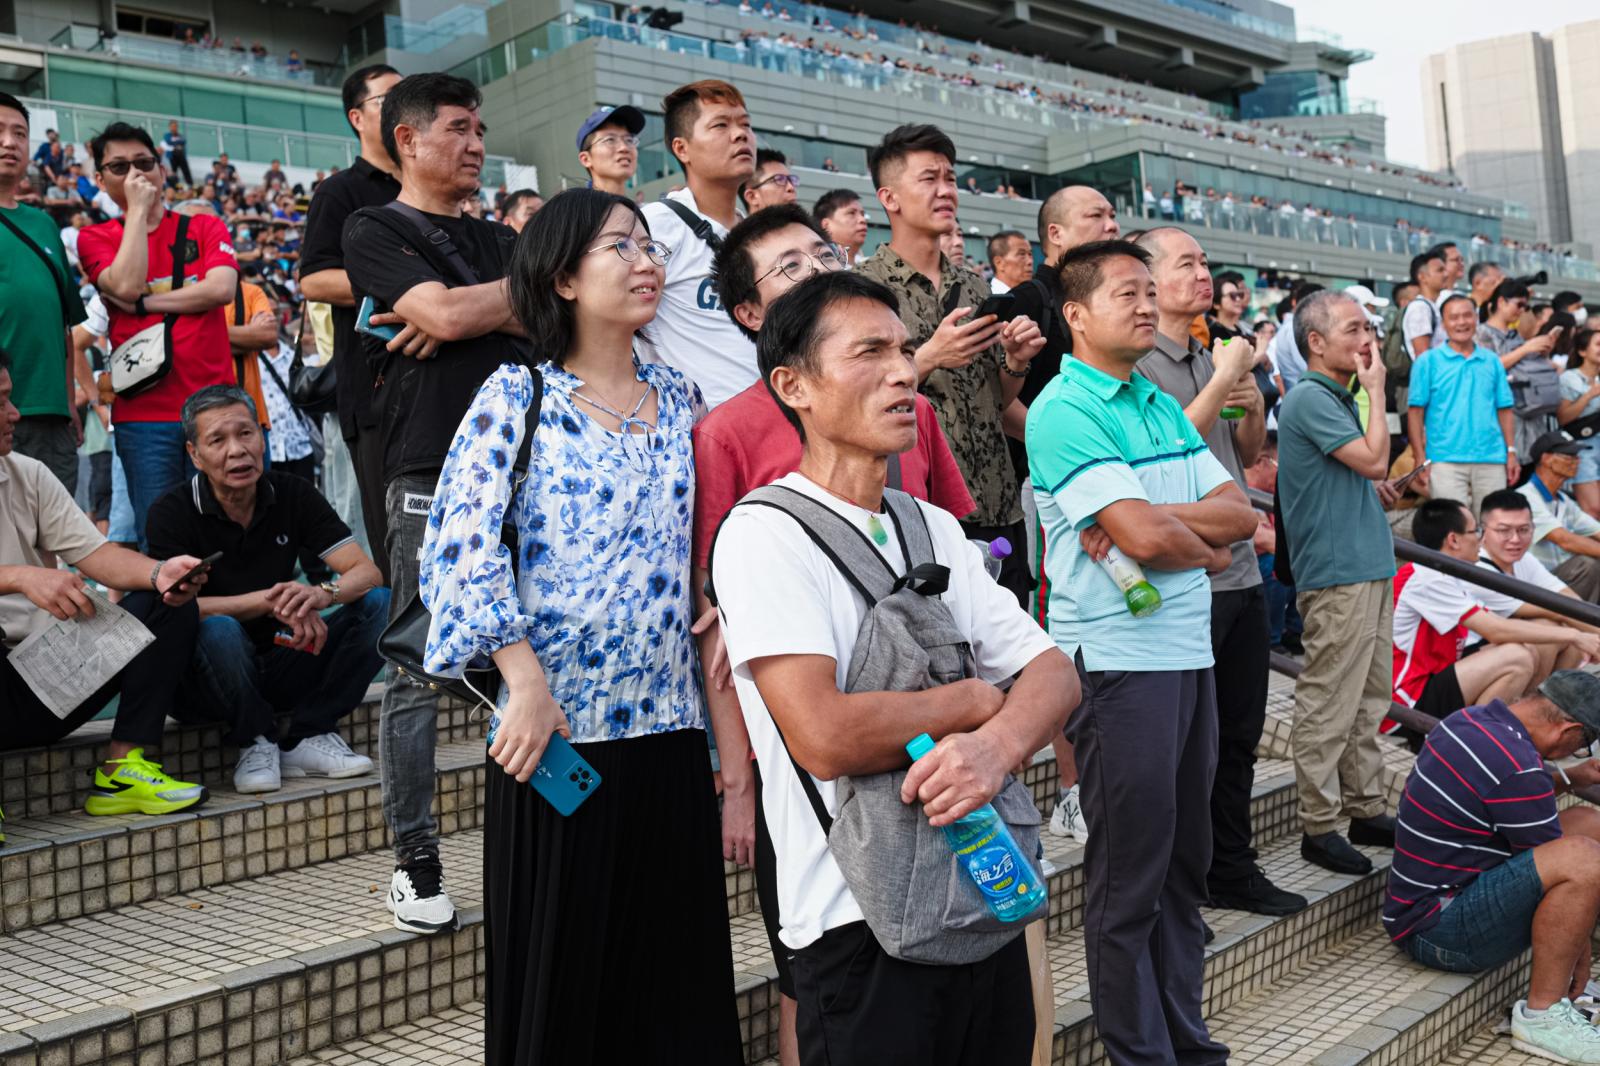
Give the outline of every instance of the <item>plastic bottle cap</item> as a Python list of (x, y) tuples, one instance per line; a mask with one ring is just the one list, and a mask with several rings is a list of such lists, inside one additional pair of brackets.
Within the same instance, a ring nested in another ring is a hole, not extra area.
[(918, 759), (934, 749), (935, 743), (927, 733), (922, 733), (907, 743), (906, 749), (913, 759)]
[(1013, 552), (1013, 547), (1008, 538), (1001, 536), (991, 541), (988, 546), (989, 554), (996, 559), (1005, 559)]

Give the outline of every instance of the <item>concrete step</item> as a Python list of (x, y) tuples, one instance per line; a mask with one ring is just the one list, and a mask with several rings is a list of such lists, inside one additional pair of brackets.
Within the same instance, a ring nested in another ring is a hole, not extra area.
[[(373, 774), (339, 780), (311, 778), (287, 779), (279, 792), (249, 796), (217, 788), (200, 808), (164, 816), (90, 816), (80, 808), (65, 813), (6, 820), (7, 843), (0, 853), (0, 931), (11, 933), (52, 922), (249, 879), (389, 847), (377, 770)], [(437, 748), (434, 808), (443, 835), (482, 825), (483, 740), (465, 739)]]
[(388, 854), (376, 852), (133, 905), (109, 914), (86, 915), (11, 934), (0, 942), (0, 971), (7, 975), (0, 1001), (0, 1066), (107, 1063), (111, 1066), (182, 1066), (192, 1063), (276, 1064), (483, 998), (483, 948), (480, 898), (481, 830), (468, 830), (445, 838), (442, 847), (448, 887), (461, 912), (462, 930), (429, 938), (396, 931), (381, 899), (392, 867)]
[[(70, 736), (49, 747), (21, 749), (0, 754), (0, 805), (9, 820), (79, 811), (92, 784), (93, 769), (103, 760), (113, 722), (99, 719), (84, 725)], [(164, 770), (175, 778), (220, 788), (229, 784), (237, 759), (237, 748), (223, 744), (218, 725), (184, 725), (169, 718), (160, 755)], [(378, 724), (382, 685), (372, 684), (363, 703), (341, 722), (341, 733), (355, 751), (376, 757), (379, 739)], [(472, 720), (472, 709), (465, 703), (448, 698), (441, 703), (437, 726), (439, 744), (485, 737), (486, 723)]]
[[(1522, 1052), (1512, 1046), (1509, 1035), (1496, 1031), (1496, 1026), (1505, 1019), (1494, 1019), (1494, 1024), (1474, 1035), (1459, 1047), (1449, 1058), (1442, 1061), (1440, 1066), (1548, 1066), (1551, 1060)], [(1521, 998), (1522, 993), (1518, 992), (1515, 998)]]
[(483, 1003), (472, 1002), (340, 1045), (330, 1046), (291, 1061), (287, 1066), (377, 1066), (381, 1064), (425, 1063), (429, 1066), (481, 1066), (483, 1059)]
[(1465, 1043), (1505, 1010), (1524, 990), (1529, 966), (1528, 955), (1476, 976), (1426, 970), (1395, 949), (1371, 921), (1363, 932), (1340, 945), (1309, 960), (1298, 971), (1215, 1014), (1211, 1033), (1230, 1046), (1235, 1061), (1280, 1063), (1284, 1066), (1433, 1066), (1444, 1061), (1482, 1063), (1514, 1060), (1459, 1057)]

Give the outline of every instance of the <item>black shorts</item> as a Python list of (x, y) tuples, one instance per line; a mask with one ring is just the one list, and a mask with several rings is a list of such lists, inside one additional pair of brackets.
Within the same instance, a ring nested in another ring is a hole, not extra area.
[(796, 998), (789, 950), (779, 939), (780, 920), (774, 846), (766, 823), (762, 801), (762, 783), (759, 768), (752, 762), (756, 799), (755, 824), (755, 879), (757, 899), (777, 971), (779, 991), (791, 999)]
[(1413, 708), (1436, 719), (1442, 719), (1467, 705), (1458, 681), (1455, 665), (1451, 665), (1430, 677)]

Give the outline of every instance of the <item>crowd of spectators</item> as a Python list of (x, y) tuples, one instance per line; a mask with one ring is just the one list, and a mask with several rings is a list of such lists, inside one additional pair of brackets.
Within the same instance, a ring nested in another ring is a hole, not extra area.
[[(713, 79), (675, 88), (660, 105), (684, 186), (643, 207), (629, 195), (644, 117), (635, 107), (599, 108), (575, 132), (587, 189), (483, 193), (480, 90), (459, 76), (355, 70), (342, 99), (361, 154), (352, 166), (298, 181), (275, 160), (250, 183), (226, 157), (192, 160), (178, 121), (163, 136), (114, 122), (75, 155), (52, 134), (31, 154), (27, 109), (0, 94), (0, 298), (13, 313), (0, 317), (0, 498), (0, 620), (8, 652), (30, 631), (92, 611), (97, 589), (118, 594), (157, 641), (62, 721), (1, 661), (0, 713), (27, 724), (5, 746), (51, 744), (122, 696), (88, 812), (166, 814), (205, 802), (206, 790), (160, 769), (163, 718), (217, 722), (239, 753), (233, 790), (270, 793), (288, 776), (372, 773), (337, 729), (379, 669), (377, 633), (408, 610), (431, 612), (422, 665), (448, 679), (496, 666), (485, 785), (486, 1057), (491, 1064), (655, 1059), (693, 1045), (704, 1062), (741, 1059), (721, 859), (753, 864), (779, 982), (781, 1062), (963, 1061), (963, 1047), (1019, 1064), (1050, 1047), (1031, 1004), (1049, 1001), (1043, 916), (990, 929), (989, 950), (940, 925), (910, 947), (877, 916), (910, 904), (873, 865), (909, 859), (896, 842), (989, 809), (1021, 842), (994, 876), (1037, 878), (1038, 819), (1013, 770), (1049, 743), (1061, 778), (1048, 832), (1083, 844), (1086, 950), (1097, 1029), (1112, 1063), (1225, 1057), (1202, 1014), (1206, 903), (1280, 917), (1309, 905), (1268, 878), (1253, 847), (1250, 801), (1272, 649), (1303, 656), (1292, 746), (1305, 862), (1357, 876), (1419, 823), (1387, 813), (1379, 779), (1391, 700), (1446, 723), (1411, 740), (1428, 755), (1459, 715), (1542, 714), (1541, 751), (1570, 753), (1600, 725), (1600, 701), (1572, 669), (1600, 655), (1600, 630), (1464, 580), (1454, 567), (1495, 569), (1556, 597), (1600, 599), (1600, 498), (1567, 487), (1600, 482), (1586, 421), (1599, 397), (1600, 341), (1575, 293), (1534, 306), (1526, 278), (1489, 279), (1451, 242), (1420, 248), (1392, 293), (1214, 269), (1201, 240), (1174, 225), (1201, 196), (1182, 186), (1145, 229), (1126, 235), (1102, 191), (1069, 186), (1040, 204), (1037, 233), (993, 233), (984, 265), (964, 260), (954, 141), (931, 124), (889, 130), (867, 159), (891, 235), (868, 256), (860, 197), (832, 189), (807, 210), (783, 154), (759, 146), (739, 88)], [(384, 674), (380, 773), (395, 865), (384, 901), (398, 929), (427, 934), (457, 927), (432, 810), (438, 688), (392, 668)], [(1582, 1039), (1538, 966), (1586, 970), (1587, 947), (1535, 939), (1537, 898), (1499, 940), (1536, 948), (1536, 977), (1512, 1024), (1548, 1050)], [(570, 742), (605, 782), (565, 815), (526, 783), (553, 746)], [(1482, 969), (1420, 915), (1384, 906), (1398, 945), (1424, 966)], [(588, 1010), (527, 1011), (559, 986), (637, 1004), (637, 1026), (607, 1028)], [(636, 959), (671, 955), (675, 980), (637, 998)], [(1400, 519), (1436, 564), (1395, 565)], [(28, 170), (64, 195), (24, 201)], [(1571, 767), (1569, 784), (1600, 784), (1594, 761)], [(906, 743), (923, 731), (934, 743), (912, 762)], [(1388, 897), (1412, 892), (1397, 860)], [(1244, 490), (1274, 491), (1270, 517)], [(653, 907), (629, 905), (648, 876)]]

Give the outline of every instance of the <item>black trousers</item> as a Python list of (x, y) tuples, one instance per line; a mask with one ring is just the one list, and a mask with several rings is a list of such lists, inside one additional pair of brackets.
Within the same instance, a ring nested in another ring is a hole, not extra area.
[(1199, 908), (1207, 897), (1205, 879), (1211, 860), (1210, 796), (1216, 757), (1217, 714), (1211, 669), (1151, 672), (1086, 671), (1080, 651), (1076, 661), (1084, 698), (1067, 723), (1066, 734), (1075, 747), (1085, 819), (1092, 828), (1085, 853), (1086, 878), (1084, 928), (1088, 979), (1097, 1027), (1111, 1066), (1181, 1063), (1185, 1066), (1220, 1066), (1227, 1061), (1227, 1049), (1209, 1038), (1203, 1014), (1204, 927)]
[(175, 693), (192, 660), (199, 623), (199, 610), (193, 601), (179, 608), (169, 607), (153, 592), (137, 592), (126, 595), (119, 605), (144, 623), (157, 639), (130, 662), (124, 670), (62, 720), (43, 704), (0, 652), (0, 751), (54, 744), (97, 715), (115, 695), (120, 697), (112, 738), (153, 749), (161, 743), (165, 718), (173, 709)]
[(384, 476), (384, 449), (380, 426), (360, 426), (353, 437), (346, 437), (359, 490), (363, 519), (369, 542), (373, 547), (376, 561), (383, 574), (385, 586), (392, 586), (388, 553), (380, 547), (387, 544), (387, 483)]
[(1026, 1066), (1032, 1061), (1034, 1012), (1025, 938), (1021, 933), (1009, 944), (982, 962), (959, 966), (922, 965), (894, 959), (885, 952), (863, 921), (825, 931), (821, 938), (795, 953), (791, 961), (798, 1004), (797, 1033), (802, 1066), (881, 1066), (890, 1062), (922, 1066)]
[(1263, 732), (1266, 710), (1269, 642), (1265, 595), (1261, 585), (1250, 589), (1213, 592), (1211, 629), (1218, 724), (1218, 747), (1215, 779), (1211, 794), (1213, 854), (1207, 881), (1212, 888), (1239, 885), (1258, 871), (1249, 816), (1256, 751)]
[(986, 526), (962, 521), (961, 526), (964, 533), (969, 539), (990, 542), (1000, 537), (1006, 538), (1012, 546), (1012, 551), (1002, 562), (998, 583), (1015, 594), (1021, 606), (1028, 608), (1031, 593), (1035, 585), (1030, 569), (1027, 553), (1026, 525), (1022, 522), (1004, 526)]

